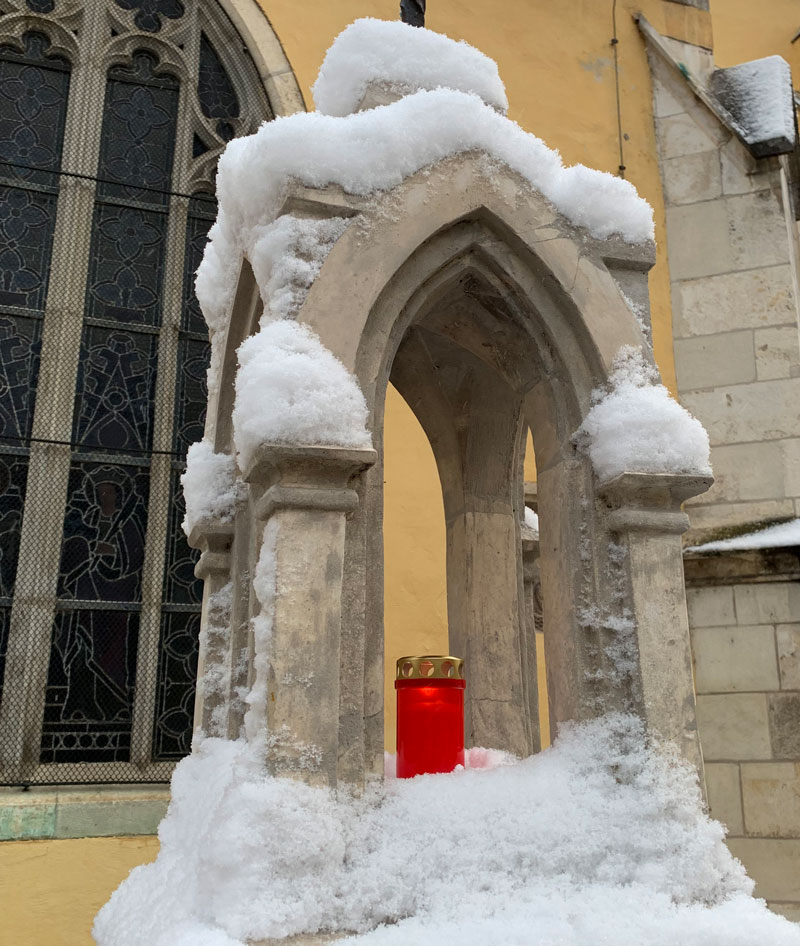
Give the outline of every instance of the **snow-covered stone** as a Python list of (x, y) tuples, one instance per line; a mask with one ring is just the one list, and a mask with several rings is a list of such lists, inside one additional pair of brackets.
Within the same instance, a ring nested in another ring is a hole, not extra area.
[(657, 370), (645, 359), (641, 350), (628, 346), (618, 352), (607, 389), (595, 391), (594, 403), (576, 434), (577, 445), (588, 453), (597, 476), (603, 482), (625, 472), (660, 473), (682, 473), (706, 476), (711, 474), (709, 438), (701, 423), (672, 398), (664, 385), (659, 383)]
[(508, 106), (505, 90), (495, 62), (477, 49), (462, 41), (458, 42), (430, 30), (412, 27), (400, 21), (385, 21), (374, 18), (361, 18), (348, 26), (334, 41), (326, 55), (312, 90), (316, 109), (323, 114), (343, 117), (357, 110), (369, 85), (373, 83), (383, 84), (404, 94), (422, 89), (448, 88), (476, 94), (489, 105), (504, 112)]

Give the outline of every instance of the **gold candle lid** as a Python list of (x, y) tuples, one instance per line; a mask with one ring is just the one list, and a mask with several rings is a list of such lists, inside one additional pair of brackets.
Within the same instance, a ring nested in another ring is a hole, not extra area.
[(448, 655), (423, 655), (421, 656), (405, 656), (398, 659), (396, 663), (396, 679), (465, 679), (464, 659)]

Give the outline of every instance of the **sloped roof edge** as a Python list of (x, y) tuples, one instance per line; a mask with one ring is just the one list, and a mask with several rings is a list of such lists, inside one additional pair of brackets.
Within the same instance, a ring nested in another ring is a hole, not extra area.
[[(685, 63), (677, 59), (663, 37), (643, 15), (638, 14), (636, 21), (651, 50), (682, 76), (693, 93), (725, 127), (737, 137), (753, 156), (758, 158), (787, 153), (794, 150), (797, 138), (791, 78), (788, 66), (781, 57), (768, 57), (769, 63), (765, 69), (760, 60), (725, 69), (714, 70), (710, 75), (710, 82), (708, 86), (690, 72)], [(768, 74), (773, 81), (773, 87), (786, 101), (782, 103), (784, 114), (791, 108), (791, 124), (786, 120), (770, 125), (759, 121), (755, 97), (748, 96), (746, 90), (748, 81), (760, 84)], [(784, 71), (781, 63), (785, 66), (784, 81), (780, 82), (780, 73)]]

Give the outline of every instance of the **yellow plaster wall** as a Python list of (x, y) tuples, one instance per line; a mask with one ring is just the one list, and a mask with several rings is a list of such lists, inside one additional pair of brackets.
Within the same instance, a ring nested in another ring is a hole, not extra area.
[(127, 837), (0, 842), (0, 946), (91, 946), (94, 942), (90, 932), (94, 916), (133, 867), (153, 860), (158, 852), (158, 839), (153, 837)]

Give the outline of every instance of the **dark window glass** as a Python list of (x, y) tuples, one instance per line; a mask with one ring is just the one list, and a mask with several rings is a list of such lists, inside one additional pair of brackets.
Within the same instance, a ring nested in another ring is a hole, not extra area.
[(157, 336), (87, 325), (83, 333), (78, 379), (78, 397), (76, 403), (74, 438), (82, 448), (103, 447), (133, 451), (147, 450), (151, 445), (157, 358)]
[(98, 176), (105, 180), (119, 183), (105, 183), (99, 188), (103, 197), (125, 197), (157, 204), (167, 204), (170, 189), (178, 104), (178, 82), (173, 77), (157, 73), (157, 60), (150, 53), (138, 52), (129, 68), (118, 67), (110, 70), (106, 94)]
[(76, 462), (70, 471), (58, 592), (59, 598), (98, 602), (139, 602), (141, 598), (141, 571), (143, 562), (149, 479), (147, 469), (142, 467), (83, 462)]
[(239, 104), (235, 91), (226, 71), (217, 53), (205, 34), (201, 34), (199, 71), (197, 92), (201, 108), (205, 117), (219, 119), (215, 129), (222, 139), (227, 141), (234, 137), (235, 132), (233, 126), (226, 119), (239, 117)]
[(131, 611), (82, 609), (58, 611), (54, 623), (47, 683), (40, 758), (41, 762), (125, 761), (129, 760), (139, 614)]
[(115, 0), (118, 6), (126, 10), (135, 10), (134, 23), (139, 29), (149, 32), (158, 32), (161, 27), (161, 16), (177, 19), (184, 15), (184, 7), (180, 0)]
[(0, 313), (0, 448), (23, 440), (29, 436), (33, 417), (33, 402), (35, 386), (39, 370), (41, 321)]
[(203, 582), (195, 577), (194, 570), (200, 553), (189, 546), (181, 526), (185, 513), (185, 505), (180, 480), (180, 473), (176, 470), (173, 475), (170, 505), (170, 527), (168, 533), (167, 559), (165, 568), (164, 601), (168, 603), (186, 605), (193, 604), (200, 605), (202, 601)]
[(193, 721), (200, 624), (200, 613), (196, 611), (167, 611), (162, 614), (153, 750), (154, 760), (178, 759), (190, 752)]
[(26, 456), (3, 453), (0, 457), (0, 598), (8, 605), (14, 591), (23, 510), (28, 467), (28, 460)]

